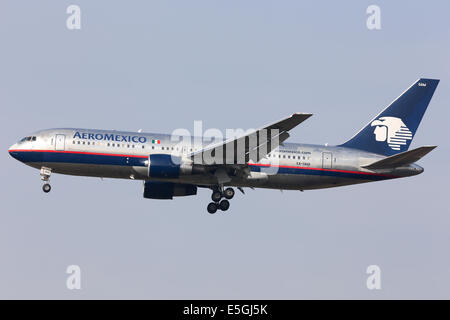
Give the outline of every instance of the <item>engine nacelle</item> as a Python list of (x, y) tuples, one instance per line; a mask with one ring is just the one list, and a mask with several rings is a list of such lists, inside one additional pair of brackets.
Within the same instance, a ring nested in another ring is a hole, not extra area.
[(144, 198), (155, 199), (171, 199), (177, 196), (188, 196), (197, 194), (197, 186), (188, 184), (179, 184), (170, 182), (150, 181), (146, 181), (144, 184), (144, 192), (143, 194)]
[(168, 154), (153, 154), (149, 156), (148, 163), (148, 176), (155, 178), (177, 178), (181, 175), (186, 175), (192, 173), (192, 163), (185, 160), (185, 161), (180, 157)]

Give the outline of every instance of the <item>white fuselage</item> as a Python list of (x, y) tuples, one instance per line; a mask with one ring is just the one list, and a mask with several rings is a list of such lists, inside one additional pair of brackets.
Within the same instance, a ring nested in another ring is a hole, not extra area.
[[(203, 148), (202, 142), (197, 143), (197, 139), (183, 139), (164, 134), (81, 129), (51, 129), (38, 132), (31, 137), (12, 146), (9, 151), (13, 157), (35, 168), (49, 168), (51, 172), (64, 174), (108, 178), (114, 178), (169, 181), (177, 183), (193, 184), (207, 187), (217, 185), (217, 176), (211, 171), (181, 175), (175, 178), (152, 178), (149, 174), (149, 155), (160, 154), (168, 154), (184, 157)], [(400, 168), (386, 172), (372, 171), (361, 167), (383, 156), (346, 148), (292, 143), (287, 143), (274, 150), (257, 163), (251, 161), (247, 163), (249, 169), (247, 175), (231, 176), (231, 180), (223, 184), (231, 186), (303, 190), (323, 188), (388, 179), (413, 175), (422, 172), (419, 166)]]

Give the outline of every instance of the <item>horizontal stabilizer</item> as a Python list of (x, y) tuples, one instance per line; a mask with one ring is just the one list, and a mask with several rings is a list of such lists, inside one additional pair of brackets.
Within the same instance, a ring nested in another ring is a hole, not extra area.
[(413, 163), (419, 160), (424, 156), (433, 150), (437, 146), (424, 146), (415, 149), (394, 155), (375, 162), (371, 164), (362, 167), (369, 169), (383, 169), (399, 167), (405, 165)]

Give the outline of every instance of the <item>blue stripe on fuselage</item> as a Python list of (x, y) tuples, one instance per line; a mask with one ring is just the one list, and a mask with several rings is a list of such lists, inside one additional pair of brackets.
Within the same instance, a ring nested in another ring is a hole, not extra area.
[(80, 152), (81, 153), (71, 152), (49, 152), (41, 151), (43, 152), (30, 151), (11, 151), (11, 155), (18, 160), (26, 163), (29, 162), (44, 162), (69, 163), (92, 164), (107, 165), (130, 166), (146, 166), (145, 162), (148, 157), (131, 157), (127, 155), (110, 155), (90, 153)]
[[(331, 177), (346, 178), (368, 180), (374, 181), (383, 180), (394, 178), (393, 176), (384, 175), (378, 174), (371, 174), (352, 172), (347, 171), (343, 170), (332, 170), (312, 168), (296, 167), (288, 167), (278, 166), (276, 174), (295, 175), (293, 174), (307, 175), (326, 176)], [(254, 172), (265, 172), (260, 168), (268, 168), (265, 166), (250, 165), (250, 170)], [(273, 167), (272, 165), (270, 171), (273, 172)]]
[[(11, 151), (10, 154), (16, 159), (25, 163), (30, 162), (37, 163), (41, 162), (50, 163), (54, 162), (59, 163), (68, 163), (91, 164), (106, 165), (129, 166), (146, 166), (145, 162), (148, 157), (140, 156), (134, 156), (115, 154), (101, 154), (84, 152), (50, 151)], [(343, 178), (347, 178), (367, 180), (373, 180), (373, 181), (389, 179), (394, 177), (385, 175), (361, 173), (342, 170), (332, 170), (312, 168), (296, 167), (279, 166), (276, 174), (283, 174), (292, 175), (296, 174), (305, 175), (326, 176)], [(250, 170), (254, 172), (264, 172), (259, 165), (255, 165), (249, 164)]]

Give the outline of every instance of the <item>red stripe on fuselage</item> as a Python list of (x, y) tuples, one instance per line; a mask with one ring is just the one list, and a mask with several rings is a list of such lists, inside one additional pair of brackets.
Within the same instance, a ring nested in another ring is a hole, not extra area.
[[(247, 164), (251, 166), (269, 167), (273, 167), (288, 168), (297, 169), (312, 170), (330, 172), (338, 172), (356, 174), (366, 175), (381, 176), (389, 178), (397, 178), (396, 176), (378, 173), (345, 170), (331, 169), (316, 168), (295, 166), (279, 165), (263, 164), (251, 163)], [(70, 151), (45, 150), (16, 149), (13, 149), (8, 152), (43, 152), (60, 153), (83, 154), (91, 155), (112, 156), (128, 157), (139, 158), (147, 158), (148, 156), (133, 155), (123, 154), (99, 153), (92, 152)]]
[(101, 153), (89, 152), (71, 151), (67, 151), (47, 150), (39, 150), (21, 149), (18, 149), (14, 150), (9, 150), (9, 152), (39, 152), (60, 153), (81, 154), (93, 155), (112, 156), (128, 157), (139, 158), (147, 158), (148, 156), (131, 155), (127, 154), (121, 154)]
[(392, 178), (396, 178), (396, 176), (378, 173), (367, 172), (359, 171), (341, 170), (335, 169), (327, 169), (321, 168), (303, 167), (295, 166), (279, 165), (263, 164), (251, 163), (247, 163), (250, 165), (264, 167), (271, 167), (290, 168), (295, 169), (314, 170), (318, 171), (335, 172), (349, 173), (356, 174), (369, 175), (382, 176)]

